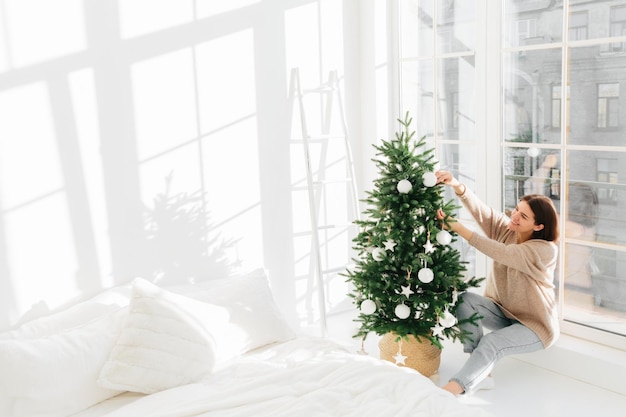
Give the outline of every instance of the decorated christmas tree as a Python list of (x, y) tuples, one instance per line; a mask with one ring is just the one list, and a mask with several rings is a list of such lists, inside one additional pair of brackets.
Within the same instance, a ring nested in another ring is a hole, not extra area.
[[(379, 171), (373, 190), (366, 193), (364, 219), (355, 222), (359, 227), (359, 233), (354, 239), (356, 254), (355, 267), (346, 271), (347, 278), (353, 285), (353, 291), (350, 295), (359, 309), (358, 321), (361, 327), (355, 337), (364, 338), (371, 332), (381, 335), (394, 334), (397, 341), (413, 334), (418, 341), (428, 340), (440, 350), (444, 338), (464, 340), (467, 334), (460, 329), (455, 314), (459, 294), (471, 287), (477, 287), (483, 278), (465, 278), (466, 263), (460, 259), (460, 253), (452, 245), (457, 239), (456, 235), (445, 230), (435, 214), (440, 207), (448, 215), (458, 208), (452, 201), (444, 202), (443, 185), (437, 183), (435, 172), (436, 161), (432, 149), (426, 149), (424, 138), (415, 141), (415, 132), (410, 131), (411, 120), (408, 114), (400, 121), (401, 131), (395, 134), (395, 139), (374, 146), (377, 151), (374, 161)], [(478, 317), (473, 317), (468, 321), (475, 324)]]

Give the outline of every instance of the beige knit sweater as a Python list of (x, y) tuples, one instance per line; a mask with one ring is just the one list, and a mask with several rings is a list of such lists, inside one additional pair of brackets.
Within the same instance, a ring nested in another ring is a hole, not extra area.
[(475, 232), (469, 241), (470, 244), (493, 260), (493, 270), (487, 280), (484, 295), (498, 304), (509, 318), (517, 320), (535, 332), (541, 340), (545, 348), (551, 346), (559, 336), (559, 324), (554, 286), (553, 282), (559, 247), (555, 243), (539, 239), (531, 239), (521, 244), (517, 244), (517, 234), (506, 228), (510, 220), (505, 214), (492, 210), (466, 188), (464, 194), (459, 197), (484, 232), (487, 237)]

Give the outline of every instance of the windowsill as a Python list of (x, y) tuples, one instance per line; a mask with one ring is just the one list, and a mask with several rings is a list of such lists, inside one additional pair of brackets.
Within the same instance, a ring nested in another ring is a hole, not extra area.
[(547, 350), (523, 355), (515, 356), (516, 359), (551, 371), (626, 396), (626, 385), (623, 381), (626, 370), (626, 351), (621, 350), (568, 335), (562, 334), (556, 344)]

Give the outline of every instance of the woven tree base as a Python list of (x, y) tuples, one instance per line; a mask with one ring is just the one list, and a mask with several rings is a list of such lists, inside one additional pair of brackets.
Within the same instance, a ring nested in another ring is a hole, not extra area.
[(413, 335), (406, 336), (409, 338), (402, 338), (396, 343), (397, 334), (393, 333), (387, 333), (380, 339), (379, 344), (380, 355), (381, 359), (387, 360), (400, 366), (406, 366), (415, 369), (423, 375), (429, 377), (437, 373), (440, 364), (441, 354), (441, 349), (431, 343), (430, 339), (424, 338), (420, 338), (421, 342)]

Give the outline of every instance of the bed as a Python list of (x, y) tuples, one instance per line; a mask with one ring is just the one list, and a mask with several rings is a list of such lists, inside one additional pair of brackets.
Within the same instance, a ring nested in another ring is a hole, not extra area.
[(349, 416), (489, 416), (483, 409), (462, 403), (416, 371), (356, 352), (344, 344), (325, 338), (307, 336), (293, 329), (275, 305), (265, 272), (259, 269), (247, 273), (203, 282), (163, 287), (139, 278), (128, 284), (110, 289), (60, 312), (24, 324), (0, 335), (0, 417), (166, 417), (217, 416), (222, 417)]

